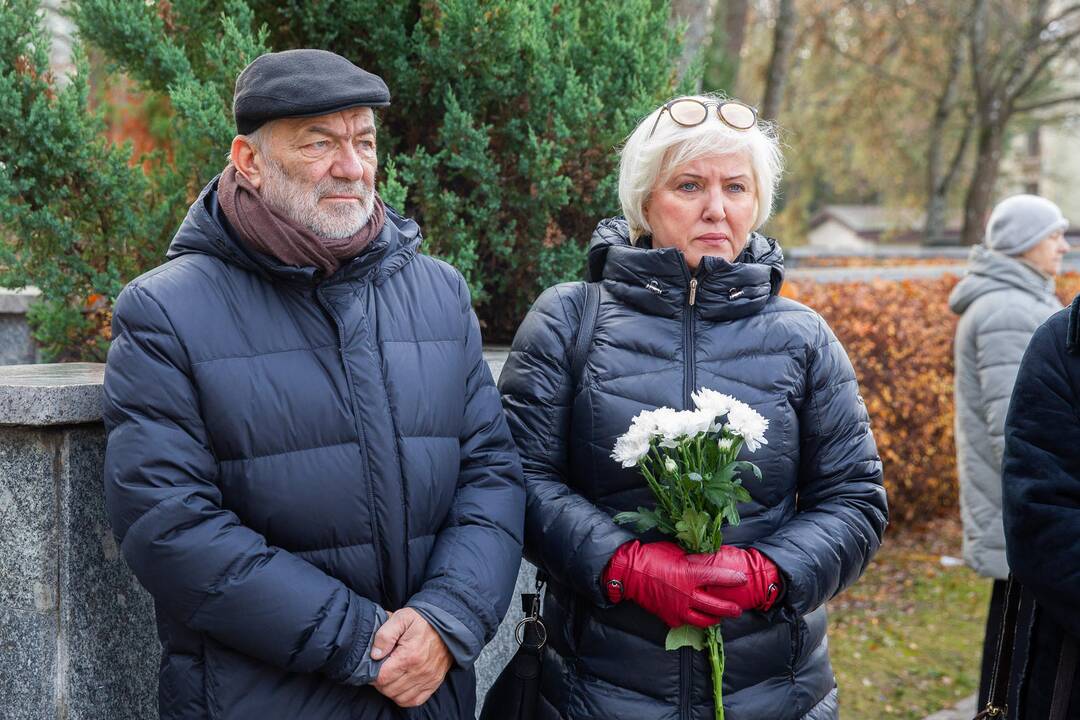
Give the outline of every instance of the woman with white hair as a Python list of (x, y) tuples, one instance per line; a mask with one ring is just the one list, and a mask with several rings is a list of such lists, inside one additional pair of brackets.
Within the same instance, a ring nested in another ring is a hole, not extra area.
[[(524, 554), (549, 577), (543, 615), (548, 634), (537, 718), (712, 719), (714, 708), (708, 657), (689, 648), (664, 651), (668, 626), (721, 624), (725, 646), (724, 703), (728, 720), (838, 718), (836, 687), (827, 652), (825, 602), (857, 579), (878, 547), (888, 518), (881, 466), (850, 361), (820, 315), (778, 294), (783, 278), (782, 252), (777, 242), (756, 232), (769, 216), (782, 165), (776, 132), (743, 103), (711, 95), (672, 99), (644, 118), (622, 147), (619, 192), (624, 217), (601, 221), (589, 249), (589, 275), (601, 293), (594, 323), (582, 317), (591, 285), (567, 282), (542, 293), (519, 329), (500, 381), (504, 406), (523, 461), (528, 495)], [(769, 420), (767, 444), (752, 456), (764, 479), (745, 483), (753, 499), (740, 505), (741, 525), (725, 528), (722, 551), (694, 561), (656, 531), (638, 535), (612, 519), (616, 513), (655, 503), (638, 471), (623, 468), (610, 457), (613, 444), (640, 411), (659, 407), (692, 408), (691, 393), (704, 386), (747, 402)]]

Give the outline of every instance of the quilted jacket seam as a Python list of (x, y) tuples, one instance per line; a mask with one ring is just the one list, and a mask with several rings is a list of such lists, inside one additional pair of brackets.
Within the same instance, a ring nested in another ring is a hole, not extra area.
[[(556, 403), (551, 403), (545, 419), (545, 428), (543, 434), (544, 439), (542, 447), (546, 451), (550, 452), (555, 438), (552, 432), (557, 412)], [(559, 365), (559, 379), (555, 394), (555, 398), (561, 397), (567, 380), (568, 373), (564, 372), (564, 364)], [(556, 287), (555, 294), (563, 313), (564, 327), (570, 327), (570, 323), (560, 290)], [(563, 346), (561, 362), (565, 364), (567, 347)], [(572, 401), (564, 407), (568, 409), (572, 407)]]
[(305, 346), (260, 352), (242, 355), (232, 355), (217, 357), (212, 357), (194, 361), (189, 361), (192, 368), (209, 363), (239, 360), (247, 360), (281, 354), (303, 352), (310, 352), (318, 350), (333, 349), (337, 348), (337, 344), (327, 344), (329, 345)]

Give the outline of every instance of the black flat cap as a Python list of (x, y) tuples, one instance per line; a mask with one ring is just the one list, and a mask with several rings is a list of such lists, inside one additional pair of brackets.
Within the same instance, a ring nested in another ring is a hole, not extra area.
[(250, 63), (239, 75), (235, 85), (233, 111), (238, 133), (249, 134), (268, 121), (285, 117), (313, 117), (355, 107), (370, 106), (386, 106), (390, 104), (390, 93), (384, 81), (378, 76), (362, 69), (340, 55), (319, 49), (297, 49), (262, 55)]

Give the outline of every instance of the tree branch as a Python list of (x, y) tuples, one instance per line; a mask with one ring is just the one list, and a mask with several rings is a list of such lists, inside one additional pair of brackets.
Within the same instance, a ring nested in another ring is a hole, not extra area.
[(1022, 105), (1015, 106), (1014, 110), (1018, 113), (1026, 113), (1062, 104), (1077, 102), (1080, 103), (1080, 92), (1079, 94), (1054, 98), (1047, 100), (1034, 102)]
[(773, 49), (767, 71), (766, 85), (760, 113), (764, 119), (774, 120), (779, 113), (788, 74), (791, 53), (794, 45), (797, 18), (794, 0), (779, 0), (778, 13), (774, 29)]
[(1080, 3), (1069, 6), (1063, 10), (1057, 15), (1048, 19), (1041, 29), (1040, 32), (1047, 30), (1056, 23), (1062, 22), (1068, 18), (1072, 13), (1080, 13)]
[(966, 120), (963, 132), (953, 157), (949, 164), (949, 168), (942, 180), (942, 189), (949, 187), (952, 183), (955, 176), (960, 167), (965, 152), (969, 142), (975, 124), (973, 115), (969, 113), (965, 113)]
[(986, 69), (983, 63), (983, 54), (986, 37), (986, 0), (974, 0), (972, 7), (969, 29), (971, 63), (973, 83), (977, 99), (981, 105), (987, 94), (987, 86)]
[(1047, 0), (1040, 0), (1032, 5), (1028, 20), (1025, 26), (1026, 31), (1014, 51), (999, 51), (998, 56), (1006, 58), (1001, 65), (1000, 82), (993, 83), (994, 94), (1006, 97), (1010, 95), (1010, 89), (1018, 84), (1028, 65), (1028, 59), (1039, 51), (1042, 44), (1042, 34), (1046, 24), (1044, 20), (1047, 8)]
[(832, 37), (826, 36), (824, 42), (836, 54), (876, 76), (917, 92), (922, 93), (933, 94), (937, 89), (921, 85), (909, 79), (883, 69), (878, 59), (867, 60), (841, 48)]
[(1039, 77), (1049, 64), (1074, 43), (1080, 36), (1080, 27), (1071, 32), (1061, 36), (1050, 46), (1050, 50), (1035, 64), (1027, 75), (1020, 81), (1019, 85), (1010, 91), (1006, 87), (1005, 101), (1011, 104), (1021, 97)]

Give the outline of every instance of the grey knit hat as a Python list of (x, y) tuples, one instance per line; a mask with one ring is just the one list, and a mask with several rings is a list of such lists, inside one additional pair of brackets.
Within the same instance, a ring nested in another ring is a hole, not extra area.
[(1024, 253), (1055, 232), (1066, 229), (1069, 224), (1056, 204), (1044, 198), (1034, 195), (1023, 194), (1010, 197), (998, 203), (993, 210), (987, 225), (985, 243), (990, 249), (1012, 256)]

